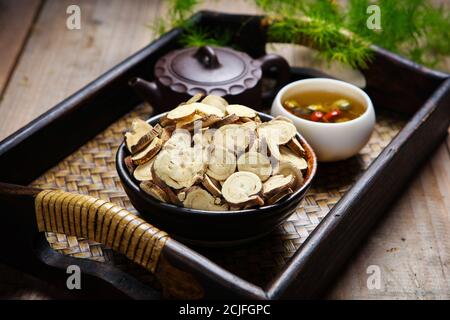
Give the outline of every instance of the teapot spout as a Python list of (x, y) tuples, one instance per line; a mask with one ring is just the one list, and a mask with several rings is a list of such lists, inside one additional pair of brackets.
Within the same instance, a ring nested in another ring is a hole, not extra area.
[(158, 87), (156, 83), (147, 81), (137, 77), (133, 77), (135, 78), (130, 79), (128, 83), (140, 97), (151, 105), (157, 110), (162, 110), (161, 99), (161, 95)]

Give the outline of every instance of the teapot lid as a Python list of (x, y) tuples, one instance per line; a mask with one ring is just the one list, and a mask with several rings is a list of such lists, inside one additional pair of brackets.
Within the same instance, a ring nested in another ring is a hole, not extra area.
[(253, 59), (245, 53), (228, 48), (218, 47), (203, 46), (189, 48), (173, 51), (159, 59), (155, 66), (155, 74), (159, 81), (173, 90), (180, 93), (185, 92), (191, 95), (198, 93), (219, 95), (238, 94), (256, 85), (262, 76), (261, 67), (261, 63), (257, 60)]

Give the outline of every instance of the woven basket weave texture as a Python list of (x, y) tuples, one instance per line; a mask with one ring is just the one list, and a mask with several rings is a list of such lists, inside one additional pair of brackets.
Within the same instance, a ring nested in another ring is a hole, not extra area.
[[(263, 239), (238, 248), (216, 249), (194, 248), (220, 265), (255, 284), (263, 285), (270, 281), (274, 276), (305, 240), (308, 236), (380, 153), (390, 142), (403, 126), (406, 121), (395, 115), (379, 111), (374, 132), (368, 144), (363, 148), (358, 156), (342, 162), (326, 164), (320, 163), (317, 175), (313, 184), (302, 203), (291, 217), (271, 234)], [(119, 145), (123, 140), (123, 134), (130, 126), (133, 118), (138, 117), (145, 119), (149, 117), (152, 111), (150, 106), (142, 104), (116, 122), (32, 183), (33, 186), (44, 188), (55, 188), (89, 195), (115, 203), (133, 212), (137, 213), (126, 196), (115, 168), (115, 154)], [(91, 241), (55, 233), (47, 233), (47, 239), (53, 249), (70, 256), (111, 263), (124, 260), (120, 258), (114, 260), (111, 250)]]

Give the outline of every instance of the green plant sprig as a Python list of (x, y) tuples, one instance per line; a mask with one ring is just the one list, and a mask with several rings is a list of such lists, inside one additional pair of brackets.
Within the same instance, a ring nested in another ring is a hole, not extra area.
[[(253, 0), (267, 15), (266, 23), (269, 41), (306, 45), (317, 49), (318, 54), (328, 60), (340, 61), (354, 67), (365, 68), (373, 55), (369, 45), (374, 43), (393, 52), (403, 55), (412, 60), (428, 66), (435, 66), (438, 61), (445, 56), (450, 55), (450, 14), (448, 9), (443, 6), (437, 7), (431, 5), (429, 0), (348, 0), (347, 5), (341, 5), (335, 0)], [(166, 31), (169, 27), (178, 26), (186, 29), (182, 38), (182, 44), (188, 46), (195, 46), (208, 44), (225, 46), (231, 44), (231, 37), (229, 33), (224, 36), (222, 31), (212, 30), (204, 28), (193, 27), (186, 24), (187, 20), (201, 0), (167, 0), (169, 5), (168, 19), (158, 21), (155, 28), (161, 33)], [(367, 28), (366, 23), (368, 16), (366, 12), (367, 8), (371, 3), (379, 6), (381, 10), (382, 30), (373, 30)]]
[(416, 62), (429, 66), (435, 66), (438, 61), (444, 57), (450, 55), (450, 13), (448, 9), (443, 6), (433, 6), (428, 0), (382, 0), (376, 1), (381, 10), (382, 30), (374, 31), (367, 28), (365, 16), (360, 12), (373, 2), (368, 0), (350, 0), (347, 13), (348, 13), (345, 23), (347, 28), (363, 37), (369, 41), (388, 50), (402, 55)]
[(372, 52), (370, 48), (370, 43), (361, 38), (342, 29), (337, 25), (315, 18), (304, 18), (285, 16), (276, 18), (268, 18), (268, 42), (290, 43), (308, 46), (317, 50), (318, 54), (328, 60), (338, 61), (349, 65), (355, 68), (366, 68), (372, 56)]
[(197, 47), (206, 45), (217, 46), (232, 46), (232, 34), (227, 30), (222, 30), (219, 33), (218, 30), (213, 30), (206, 28), (198, 27), (200, 26), (186, 26), (184, 29), (184, 33), (179, 42), (184, 46), (193, 46)]

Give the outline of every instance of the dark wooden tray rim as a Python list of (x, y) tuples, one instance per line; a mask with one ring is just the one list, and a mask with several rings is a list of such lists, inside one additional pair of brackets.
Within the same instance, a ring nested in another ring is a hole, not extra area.
[[(190, 272), (198, 277), (207, 297), (233, 297), (267, 299), (292, 298), (317, 298), (342, 267), (376, 222), (396, 198), (422, 163), (446, 136), (450, 118), (450, 75), (425, 68), (373, 45), (375, 56), (370, 68), (362, 71), (366, 79), (366, 90), (375, 103), (406, 114), (411, 118), (408, 123), (318, 226), (283, 269), (266, 288), (261, 288), (239, 278), (211, 262), (188, 248), (185, 255), (174, 259), (173, 263), (181, 267), (187, 267)], [(113, 68), (0, 143), (0, 181), (10, 183), (27, 185), (68, 155), (72, 153), (138, 104), (139, 100), (126, 84), (131, 77), (136, 76), (148, 79), (152, 74), (152, 67), (160, 56), (177, 47), (177, 40), (183, 30), (174, 29)], [(4, 210), (11, 210), (15, 213), (6, 218), (7, 227), (0, 235), (1, 260), (22, 270), (54, 283), (65, 283), (65, 266), (75, 263), (81, 266), (89, 279), (87, 287), (95, 291), (116, 289), (127, 296), (135, 298), (145, 297), (158, 298), (160, 293), (145, 286), (132, 277), (110, 266), (63, 256), (51, 250), (41, 235), (37, 240), (29, 236), (33, 226), (29, 212), (24, 212), (24, 206), (9, 202), (7, 198), (0, 196)], [(238, 15), (202, 11), (192, 17), (193, 23), (218, 27), (225, 25), (236, 35), (234, 40), (237, 45), (255, 58), (265, 53), (266, 34), (260, 23), (262, 16)], [(314, 76), (314, 70), (292, 68), (294, 73), (308, 77)], [(121, 276), (125, 283), (118, 280)]]

